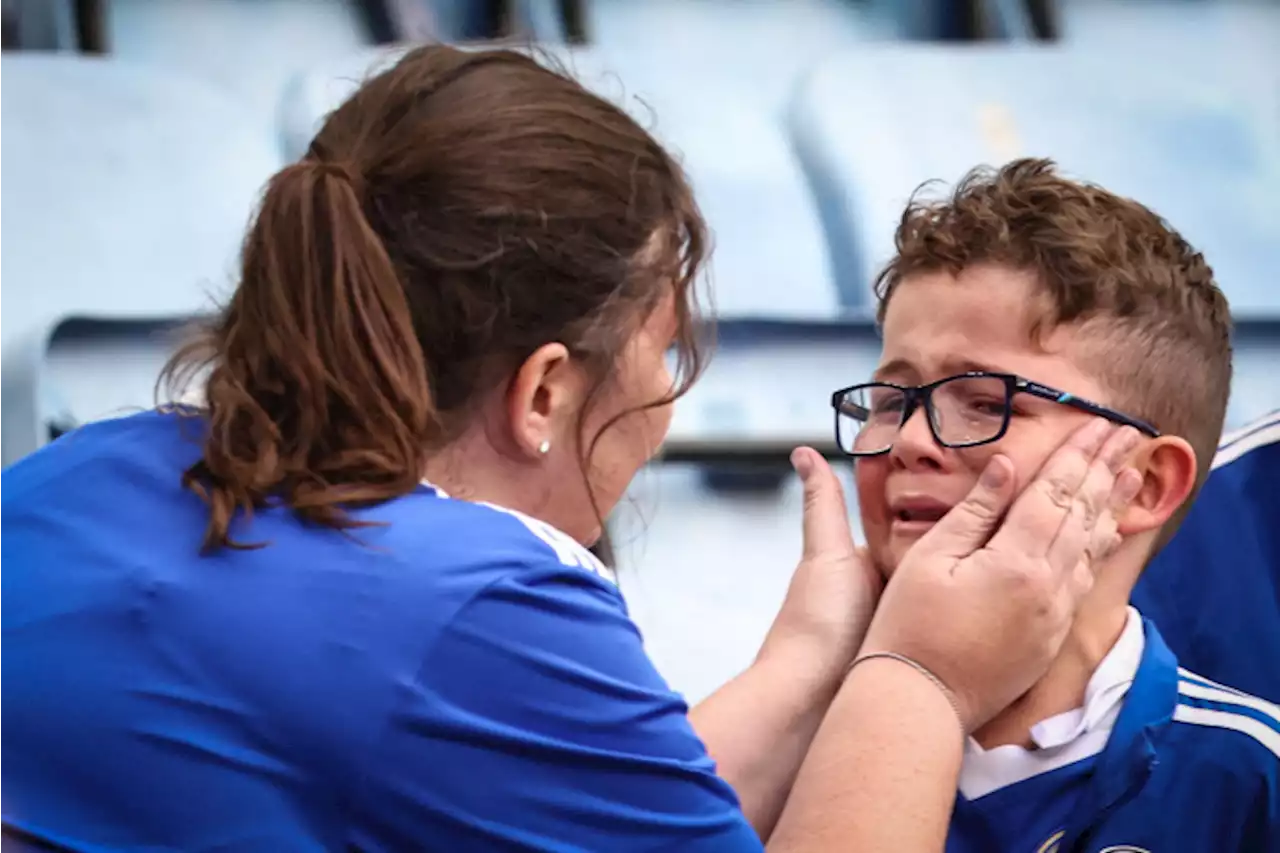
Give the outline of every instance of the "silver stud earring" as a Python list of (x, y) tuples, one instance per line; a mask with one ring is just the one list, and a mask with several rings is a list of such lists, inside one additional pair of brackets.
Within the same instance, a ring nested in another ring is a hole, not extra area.
[(543, 455), (546, 455), (549, 451), (551, 447), (550, 440), (544, 439), (538, 447), (538, 452)]

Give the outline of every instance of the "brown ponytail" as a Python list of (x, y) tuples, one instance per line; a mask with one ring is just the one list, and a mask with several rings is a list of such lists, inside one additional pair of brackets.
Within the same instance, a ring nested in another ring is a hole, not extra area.
[(214, 329), (176, 355), (165, 371), (172, 384), (195, 351), (211, 354), (205, 404), (208, 429), (202, 460), (185, 473), (183, 483), (206, 499), (211, 511), (203, 548), (244, 547), (231, 541), (230, 526), (235, 513), (263, 506), (271, 495), (280, 497), (304, 519), (336, 529), (354, 527), (342, 507), (379, 502), (411, 490), (423, 473), (427, 445), (436, 421), (421, 348), (415, 336), (404, 291), (381, 240), (367, 222), (360, 203), (361, 181), (353, 169), (306, 159), (283, 170), (272, 179), (244, 246), (240, 287)]

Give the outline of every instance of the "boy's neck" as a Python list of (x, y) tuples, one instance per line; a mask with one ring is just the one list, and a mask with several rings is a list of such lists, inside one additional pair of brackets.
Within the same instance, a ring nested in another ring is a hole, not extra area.
[(1004, 745), (1034, 746), (1029, 733), (1035, 725), (1053, 716), (1079, 708), (1084, 704), (1086, 689), (1094, 673), (1122, 635), (1128, 615), (1127, 601), (1121, 600), (1114, 605), (1090, 609), (1087, 605), (1082, 607), (1060, 652), (1048, 671), (1030, 690), (972, 735), (985, 750)]

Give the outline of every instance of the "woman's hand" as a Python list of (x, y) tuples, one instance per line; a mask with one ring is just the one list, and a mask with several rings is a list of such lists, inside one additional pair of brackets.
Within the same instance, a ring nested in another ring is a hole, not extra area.
[(1107, 554), (1118, 541), (1115, 518), (1133, 498), (1142, 482), (1136, 471), (1120, 471), (1139, 438), (1135, 431), (1095, 419), (1078, 430), (1051, 456), (1034, 479), (1011, 504), (1014, 477), (1010, 462), (996, 455), (971, 493), (910, 549), (893, 576), (867, 636), (861, 655), (887, 651), (905, 655), (933, 672), (953, 692), (965, 731), (972, 731), (1011, 703), (1044, 673), (1070, 630), (1076, 608), (1093, 583), (1093, 562)]
[(791, 580), (784, 603), (761, 650), (761, 657), (776, 653), (784, 647), (834, 679), (842, 677), (860, 647), (876, 607), (883, 585), (880, 575), (873, 568), (863, 548), (855, 546), (841, 484), (824, 458), (812, 448), (800, 447), (792, 454), (792, 461), (804, 484), (803, 547), (801, 559)]

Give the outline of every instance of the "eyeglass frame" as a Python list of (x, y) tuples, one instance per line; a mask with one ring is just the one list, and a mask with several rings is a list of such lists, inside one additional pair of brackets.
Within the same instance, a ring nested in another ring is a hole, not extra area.
[[(1016, 394), (1024, 393), (1088, 413), (1118, 424), (1132, 427), (1152, 438), (1157, 438), (1162, 434), (1151, 424), (1108, 407), (1012, 373), (970, 371), (946, 377), (925, 385), (906, 386), (880, 381), (863, 382), (837, 390), (832, 394), (831, 404), (835, 412), (835, 434), (836, 444), (841, 453), (852, 458), (869, 458), (890, 453), (897, 439), (897, 434), (922, 404), (929, 429), (934, 440), (939, 446), (950, 449), (963, 449), (995, 443), (1006, 435), (1012, 418), (1012, 403)], [(965, 378), (984, 378), (1001, 380), (1005, 386), (1004, 411), (1000, 428), (992, 437), (970, 442), (954, 443), (944, 442), (938, 434), (934, 423), (932, 393), (937, 387)], [(893, 442), (881, 450), (861, 452), (844, 450), (841, 440), (840, 422), (842, 415), (841, 403), (848, 394), (859, 389), (873, 387), (891, 388), (904, 393), (904, 406)]]

